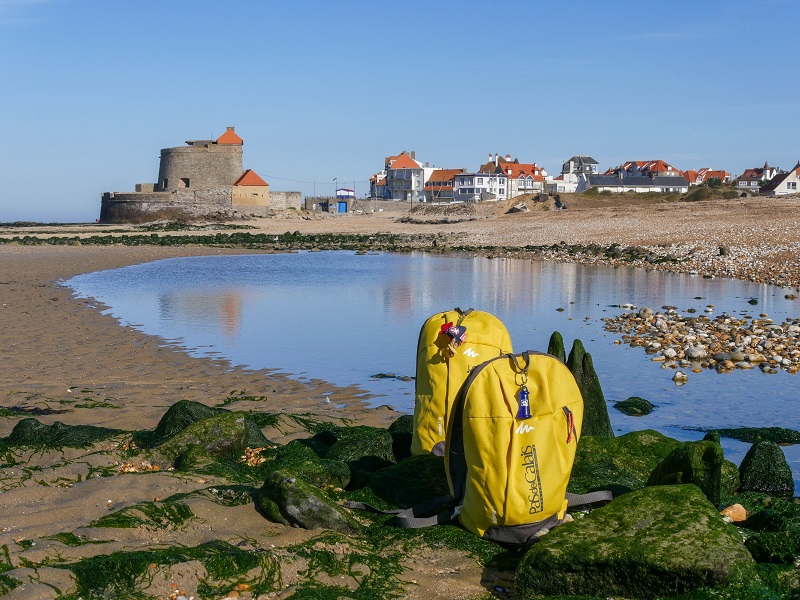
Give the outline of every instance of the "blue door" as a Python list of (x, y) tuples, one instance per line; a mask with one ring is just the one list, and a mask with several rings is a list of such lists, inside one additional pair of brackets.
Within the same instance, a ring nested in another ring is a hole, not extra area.
[(345, 201), (339, 201), (338, 204), (338, 213), (346, 213), (347, 211), (347, 202)]

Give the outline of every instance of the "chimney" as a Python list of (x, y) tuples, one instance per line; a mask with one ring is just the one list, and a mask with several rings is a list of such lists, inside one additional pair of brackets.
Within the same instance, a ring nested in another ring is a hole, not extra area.
[(510, 154), (506, 154), (506, 158), (505, 156), (507, 162), (510, 162), (511, 160), (511, 156)]
[(427, 160), (425, 163), (425, 167), (427, 168), (429, 167), (429, 163)]
[(227, 131), (235, 132), (235, 127), (233, 126), (229, 126), (225, 129), (227, 129)]
[[(498, 159), (499, 157), (497, 153), (495, 153), (494, 156), (494, 163), (496, 167), (498, 164)], [(491, 154), (490, 157), (491, 159)]]
[(493, 161), (492, 160), (492, 154), (490, 151), (488, 158), (489, 162)]
[(415, 151), (412, 150), (410, 153), (410, 157), (413, 159), (415, 159)]

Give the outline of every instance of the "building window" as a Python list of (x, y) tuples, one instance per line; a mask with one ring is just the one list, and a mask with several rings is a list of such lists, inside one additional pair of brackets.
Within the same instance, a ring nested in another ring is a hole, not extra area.
[(190, 186), (190, 179), (188, 178), (180, 178), (179, 185), (179, 187), (184, 188), (189, 188)]
[(165, 177), (162, 181), (162, 188), (166, 189), (168, 186), (168, 179), (166, 178)]
[(477, 178), (477, 183), (478, 185), (482, 185), (483, 183), (483, 178)]
[(787, 189), (792, 190), (796, 190), (797, 188), (797, 182), (787, 182)]

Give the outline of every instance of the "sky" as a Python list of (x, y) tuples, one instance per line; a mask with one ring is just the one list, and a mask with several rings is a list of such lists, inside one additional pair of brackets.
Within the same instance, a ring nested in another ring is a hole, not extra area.
[(0, 221), (93, 222), (99, 217), (101, 193), (133, 191), (136, 184), (156, 182), (161, 148), (183, 146), (187, 139), (215, 139), (231, 125), (244, 140), (244, 168), (254, 169), (275, 190), (331, 195), (336, 187), (354, 187), (359, 198), (368, 193), (368, 179), (383, 167), (385, 157), (407, 150), (434, 167), (477, 169), (495, 151), (559, 174), (562, 162), (579, 153), (594, 157), (603, 171), (629, 160), (663, 159), (679, 169), (722, 168), (735, 175), (766, 162), (788, 170), (800, 160), (800, 80), (798, 76), (800, 4), (799, 0), (634, 2), (609, 0), (472, 2), (408, 0), (401, 2), (341, 1), (203, 0), (0, 0), (0, 121), (6, 141), (0, 145)]

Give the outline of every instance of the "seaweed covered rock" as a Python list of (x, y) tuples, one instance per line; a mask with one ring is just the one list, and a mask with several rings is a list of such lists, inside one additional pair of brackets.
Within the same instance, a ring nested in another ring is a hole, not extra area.
[(391, 434), (385, 429), (367, 426), (338, 427), (333, 432), (336, 437), (336, 441), (325, 454), (325, 458), (351, 463), (361, 461), (366, 458), (376, 458), (389, 464), (396, 462), (393, 451), (393, 440)]
[(755, 560), (759, 563), (786, 564), (793, 564), (800, 555), (800, 534), (792, 530), (783, 530), (785, 531), (765, 532), (757, 533), (748, 537), (744, 544)]
[(180, 400), (171, 406), (165, 413), (147, 441), (153, 445), (158, 445), (177, 434), (193, 423), (218, 414), (229, 412), (225, 409), (209, 407), (201, 403), (187, 400)]
[(548, 342), (547, 353), (552, 355), (559, 359), (562, 362), (566, 363), (566, 353), (563, 338), (559, 331), (554, 331)]
[(399, 461), (411, 456), (411, 447), (413, 432), (413, 415), (404, 415), (400, 417), (389, 426), (388, 430), (393, 440), (393, 453), (395, 460)]
[(721, 476), (724, 454), (720, 445), (710, 441), (700, 441), (696, 442), (687, 442), (676, 448), (660, 463), (655, 468), (646, 482), (647, 486), (669, 485), (690, 483), (695, 485), (703, 491), (710, 502), (716, 506), (720, 504)]
[(626, 399), (626, 400), (617, 402), (613, 405), (615, 409), (624, 414), (630, 416), (643, 416), (652, 413), (655, 407), (652, 403), (640, 397), (633, 396)]
[(263, 435), (257, 425), (248, 419), (244, 413), (227, 412), (192, 423), (162, 444), (157, 449), (157, 453), (172, 461), (191, 446), (197, 446), (203, 449), (212, 456), (226, 458), (237, 458), (248, 448), (265, 447), (270, 443)]
[(669, 453), (682, 443), (653, 430), (643, 430), (629, 433), (615, 438), (600, 438), (588, 436), (582, 436), (579, 442), (568, 489), (572, 493), (580, 494), (595, 490), (608, 489), (617, 495), (644, 487), (653, 470)]
[(9, 446), (31, 446), (43, 448), (61, 448), (65, 447), (78, 448), (85, 448), (95, 443), (125, 432), (121, 430), (85, 425), (70, 426), (58, 421), (48, 426), (33, 418), (26, 418), (17, 422), (9, 436), (3, 440)]
[(576, 380), (584, 401), (584, 411), (582, 431), (583, 436), (591, 436), (603, 438), (613, 438), (614, 434), (612, 429), (605, 399), (600, 384), (599, 379), (593, 366), (593, 362), (590, 354), (586, 352), (581, 341), (576, 339), (566, 363)]
[(740, 491), (752, 491), (788, 497), (794, 494), (794, 482), (791, 470), (780, 447), (772, 441), (762, 441), (756, 443), (749, 449), (740, 466)]
[(398, 432), (409, 433), (410, 435), (413, 431), (413, 415), (402, 415), (395, 420), (388, 428), (389, 433)]
[(280, 471), (276, 471), (270, 475), (261, 488), (257, 498), (258, 508), (269, 520), (306, 529), (326, 529), (346, 532), (351, 530), (351, 517), (340, 507), (318, 488), (300, 479)]
[(318, 487), (329, 486), (336, 488), (344, 488), (350, 481), (350, 470), (346, 462), (321, 458), (306, 445), (298, 440), (294, 440), (277, 449), (273, 457), (269, 459), (270, 465), (273, 469), (281, 471), (293, 477), (298, 477)]
[(771, 441), (777, 444), (793, 444), (800, 443), (800, 431), (779, 427), (763, 427), (759, 428), (747, 427), (741, 427), (737, 428), (727, 428), (712, 430), (720, 436), (745, 442), (754, 443), (761, 441)]
[(746, 539), (746, 545), (758, 563), (792, 564), (800, 555), (800, 506), (791, 500), (785, 500), (776, 498), (764, 497), (761, 502), (763, 507), (751, 513), (743, 525), (754, 533)]
[(724, 522), (699, 488), (692, 485), (649, 487), (627, 494), (575, 521), (556, 528), (543, 538), (526, 553), (516, 572), (517, 593), (523, 599), (554, 595), (575, 595), (604, 597), (648, 598), (673, 595), (701, 588), (726, 586), (753, 574), (755, 564), (735, 528)]
[(394, 465), (375, 471), (367, 480), (366, 485), (374, 494), (390, 504), (399, 508), (406, 508), (440, 496), (449, 495), (449, 490), (445, 470), (443, 457), (431, 455), (420, 455), (407, 458)]

